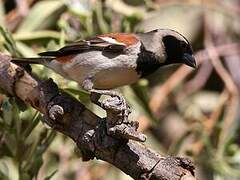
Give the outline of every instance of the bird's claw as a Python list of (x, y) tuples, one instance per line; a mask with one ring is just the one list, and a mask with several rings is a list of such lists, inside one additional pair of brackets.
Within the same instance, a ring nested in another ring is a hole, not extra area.
[(121, 106), (121, 115), (123, 118), (123, 123), (128, 123), (128, 117), (131, 112), (130, 106), (129, 106), (123, 96), (119, 95), (115, 96), (117, 97), (119, 101), (119, 105)]
[[(129, 122), (128, 117), (131, 112), (130, 108), (123, 96), (117, 93), (118, 92), (103, 90), (91, 90), (91, 101), (103, 108), (107, 113), (106, 123), (107, 127), (107, 132), (109, 135), (124, 139), (130, 139), (138, 141), (143, 142), (146, 140), (146, 136), (141, 133), (137, 132), (138, 126), (139, 128), (139, 123), (136, 121), (130, 121)], [(98, 101), (101, 95), (107, 95), (112, 97), (110, 98), (104, 99), (104, 100), (100, 102)]]
[(123, 123), (128, 123), (128, 117), (131, 112), (130, 108), (125, 99), (121, 96), (114, 96), (114, 97), (106, 99), (101, 102), (101, 107), (106, 110), (110, 110), (110, 109), (114, 111), (121, 116), (122, 121), (120, 122)]

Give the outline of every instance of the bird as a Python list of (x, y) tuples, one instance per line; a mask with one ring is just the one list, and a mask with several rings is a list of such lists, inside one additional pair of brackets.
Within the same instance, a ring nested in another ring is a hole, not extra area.
[[(113, 90), (115, 88), (134, 83), (140, 79), (145, 77), (153, 73), (162, 67), (173, 64), (184, 64), (196, 69), (196, 62), (193, 53), (192, 47), (187, 38), (175, 30), (169, 29), (156, 29), (151, 31), (143, 33), (112, 33), (97, 35), (90, 38), (72, 43), (65, 46), (56, 51), (48, 51), (40, 53), (40, 57), (32, 58), (21, 58), (15, 57), (11, 60), (16, 63), (20, 62), (25, 63), (41, 64), (53, 70), (67, 79), (75, 81), (86, 91), (90, 92), (90, 98), (92, 102), (104, 108), (104, 104), (98, 101), (102, 95), (107, 95), (112, 97), (116, 97), (126, 106), (126, 101), (120, 94)], [(127, 116), (126, 108), (125, 106), (124, 116)]]

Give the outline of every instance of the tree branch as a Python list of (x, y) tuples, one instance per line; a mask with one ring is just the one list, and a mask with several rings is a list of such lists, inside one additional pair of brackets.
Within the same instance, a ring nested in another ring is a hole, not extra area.
[[(190, 161), (184, 158), (174, 157), (166, 157), (162, 156), (140, 143), (130, 140), (144, 141), (146, 137), (142, 134), (137, 132), (137, 127), (136, 123), (123, 124), (110, 124), (113, 122), (119, 122), (118, 114), (110, 109), (107, 110), (107, 118), (102, 119), (87, 109), (86, 110), (85, 106), (75, 99), (59, 92), (57, 85), (50, 79), (44, 82), (36, 79), (22, 68), (10, 62), (11, 58), (8, 56), (0, 54), (0, 87), (12, 96), (16, 96), (39, 111), (44, 115), (44, 122), (46, 123), (55, 130), (61, 132), (73, 139), (82, 153), (83, 160), (87, 161), (94, 158), (100, 159), (108, 162), (117, 167), (130, 176), (135, 179), (174, 179), (195, 179), (194, 174), (194, 167)], [(108, 102), (114, 104), (114, 100)]]

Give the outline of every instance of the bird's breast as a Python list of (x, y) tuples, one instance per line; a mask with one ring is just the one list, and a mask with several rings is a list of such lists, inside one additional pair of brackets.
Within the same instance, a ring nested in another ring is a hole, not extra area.
[(125, 85), (131, 84), (137, 81), (140, 77), (140, 76), (134, 69), (126, 68), (111, 68), (99, 72), (95, 74), (93, 78), (94, 88), (99, 89), (110, 89)]

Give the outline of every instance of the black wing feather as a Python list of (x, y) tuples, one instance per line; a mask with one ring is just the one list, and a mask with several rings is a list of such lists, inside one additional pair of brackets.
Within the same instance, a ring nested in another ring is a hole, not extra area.
[(127, 46), (116, 44), (112, 44), (101, 39), (101, 38), (96, 37), (90, 39), (76, 42), (68, 45), (56, 51), (50, 51), (39, 53), (40, 56), (49, 56), (58, 57), (75, 54), (81, 53), (87, 51), (93, 50), (106, 51), (115, 52), (113, 53), (122, 52), (126, 47)]

